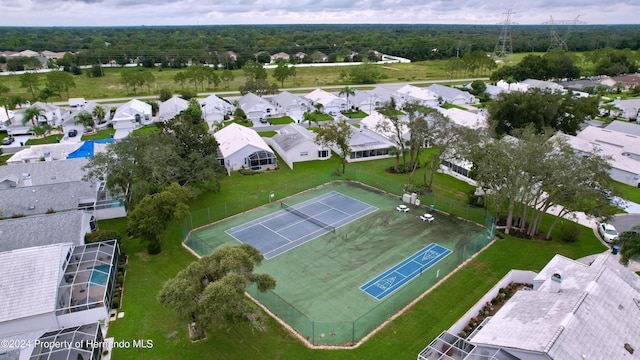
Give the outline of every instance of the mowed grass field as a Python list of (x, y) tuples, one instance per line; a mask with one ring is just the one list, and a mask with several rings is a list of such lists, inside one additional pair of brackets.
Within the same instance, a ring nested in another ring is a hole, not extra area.
[[(164, 239), (162, 253), (153, 257), (146, 254), (144, 245), (134, 239), (126, 238), (125, 219), (100, 221), (100, 228), (119, 230), (124, 236), (121, 249), (129, 255), (122, 307), (125, 316), (111, 323), (107, 336), (118, 340), (153, 339), (154, 348), (136, 349), (116, 349), (113, 354), (115, 359), (191, 359), (204, 358), (227, 359), (412, 359), (438, 334), (449, 327), (461, 316), (488, 290), (512, 268), (539, 271), (556, 253), (575, 258), (605, 251), (606, 247), (597, 240), (591, 229), (584, 228), (578, 242), (565, 243), (558, 240), (562, 224), (557, 225), (552, 241), (523, 240), (508, 236), (496, 242), (422, 299), (407, 312), (390, 323), (358, 348), (346, 350), (313, 350), (306, 347), (274, 320), (268, 320), (268, 329), (264, 332), (256, 332), (243, 322), (215, 326), (207, 330), (208, 339), (193, 344), (187, 336), (187, 320), (177, 318), (174, 313), (157, 303), (156, 297), (165, 282), (196, 259), (182, 245), (180, 221), (173, 221)], [(330, 160), (296, 164), (296, 171), (285, 168), (252, 176), (245, 176), (235, 173), (221, 180), (221, 191), (217, 193), (204, 193), (189, 203), (192, 211), (231, 201), (237, 201), (240, 196), (270, 189), (277, 184), (320, 173), (333, 171), (338, 165), (334, 158)], [(390, 190), (401, 189), (408, 179), (407, 175), (389, 174), (383, 170), (393, 164), (394, 159), (348, 164), (347, 168), (371, 171), (390, 182)], [(435, 190), (438, 195), (463, 200), (471, 186), (448, 176), (437, 174)], [(554, 219), (545, 216), (542, 230), (546, 229)]]
[[(142, 70), (152, 72), (155, 77), (153, 84), (140, 88), (134, 93), (132, 89), (128, 90), (120, 81), (122, 68), (104, 68), (105, 77), (97, 78), (91, 78), (83, 74), (74, 76), (75, 87), (70, 89), (68, 97), (82, 97), (88, 99), (100, 99), (139, 96), (157, 95), (159, 90), (165, 88), (177, 93), (184, 89), (195, 90), (193, 84), (185, 84), (184, 88), (173, 81), (175, 74), (185, 69), (161, 69), (127, 68), (128, 71)], [(489, 73), (479, 74), (466, 74), (462, 72), (455, 74), (451, 78), (447, 75), (445, 59), (412, 63), (373, 65), (382, 75), (379, 83), (414, 81), (430, 81), (446, 79), (450, 81), (471, 76), (479, 76), (488, 77)], [(347, 74), (351, 71), (351, 66), (321, 66), (317, 67), (296, 67), (296, 77), (287, 79), (284, 83), (284, 88), (305, 87), (314, 87), (350, 85)], [(216, 88), (198, 87), (198, 92), (234, 92), (247, 81), (242, 69), (233, 71), (235, 79), (228, 84), (222, 83)], [(26, 99), (31, 99), (31, 94), (25, 88), (21, 88), (19, 75), (0, 76), (0, 83), (10, 88), (10, 94), (22, 96)], [(281, 83), (273, 78), (273, 69), (267, 69), (269, 83), (275, 83), (280, 87)], [(46, 74), (42, 73), (40, 77), (40, 87), (44, 87), (46, 82)], [(65, 94), (63, 98), (53, 98), (48, 101), (63, 101), (67, 99)]]

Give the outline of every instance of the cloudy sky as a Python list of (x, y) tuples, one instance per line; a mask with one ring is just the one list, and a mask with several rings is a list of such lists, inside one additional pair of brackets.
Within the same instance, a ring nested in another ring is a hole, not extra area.
[(557, 20), (572, 20), (577, 18), (589, 24), (640, 24), (640, 0), (530, 0), (502, 1), (480, 0), (257, 0), (46, 0), (0, 0), (0, 26), (98, 26), (185, 25), (342, 23), (475, 24), (497, 24), (502, 22), (505, 8), (509, 7), (513, 9), (512, 21), (518, 24), (540, 24), (553, 18)]

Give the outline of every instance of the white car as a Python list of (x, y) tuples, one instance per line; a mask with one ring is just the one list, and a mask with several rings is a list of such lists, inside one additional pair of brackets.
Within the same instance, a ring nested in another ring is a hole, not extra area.
[(616, 229), (613, 225), (605, 223), (600, 223), (598, 226), (598, 231), (600, 235), (605, 242), (610, 243), (614, 241), (618, 238), (618, 233)]

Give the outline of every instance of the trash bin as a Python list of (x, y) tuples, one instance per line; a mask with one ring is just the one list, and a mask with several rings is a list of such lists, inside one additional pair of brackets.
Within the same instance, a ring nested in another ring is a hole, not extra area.
[(433, 204), (432, 203), (429, 207), (429, 211), (434, 211), (434, 207), (435, 208)]
[(421, 199), (416, 199), (415, 201), (415, 205), (418, 206), (420, 206), (421, 201), (419, 200)]
[(619, 246), (613, 246), (612, 249), (612, 254), (616, 255), (618, 254), (620, 249)]

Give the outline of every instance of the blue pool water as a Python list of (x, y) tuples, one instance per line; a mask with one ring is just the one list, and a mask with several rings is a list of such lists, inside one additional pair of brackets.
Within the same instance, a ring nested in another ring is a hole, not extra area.
[(87, 287), (98, 285), (105, 285), (107, 281), (109, 275), (110, 265), (99, 265), (88, 269), (92, 270), (90, 277), (89, 284), (88, 282)]

